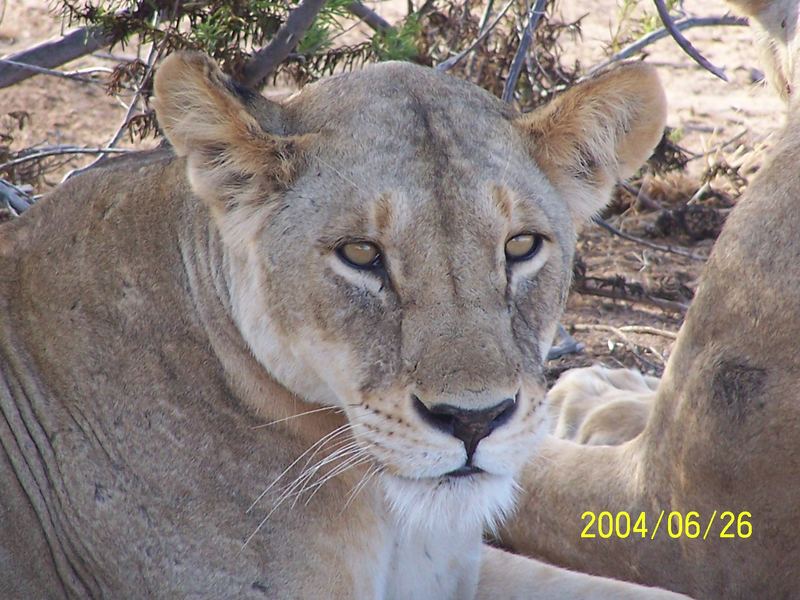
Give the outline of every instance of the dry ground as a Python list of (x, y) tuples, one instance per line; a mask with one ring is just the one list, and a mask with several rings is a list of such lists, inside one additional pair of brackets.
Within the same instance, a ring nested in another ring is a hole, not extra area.
[[(693, 29), (686, 35), (713, 63), (724, 66), (731, 81), (724, 83), (698, 67), (668, 38), (648, 48), (648, 61), (658, 65), (670, 102), (669, 125), (675, 129), (677, 142), (692, 154), (685, 175), (647, 176), (639, 183), (646, 197), (637, 201), (621, 192), (621, 201), (608, 219), (614, 226), (655, 244), (676, 246), (685, 252), (706, 257), (714, 239), (692, 240), (679, 230), (656, 226), (688, 202), (710, 171), (725, 171), (725, 165), (737, 165), (740, 178), (719, 175), (711, 177), (705, 194), (694, 199), (702, 226), (726, 212), (757, 168), (772, 131), (778, 126), (781, 106), (775, 95), (758, 83), (757, 56), (746, 27)], [(642, 300), (626, 301), (572, 292), (564, 322), (586, 346), (586, 352), (551, 362), (551, 376), (568, 367), (601, 361), (609, 365), (628, 365), (660, 374), (685, 311), (678, 307), (666, 308)], [(41, 143), (95, 146), (105, 144), (118, 127), (126, 111), (117, 100), (105, 94), (103, 85), (79, 83), (47, 76), (37, 76), (0, 92), (0, 115), (16, 110), (29, 113), (30, 123), (14, 136), (13, 149)], [(654, 249), (640, 242), (623, 240), (592, 224), (583, 232), (578, 249), (587, 277), (624, 280), (675, 304), (686, 304), (697, 286), (704, 261)], [(61, 22), (49, 13), (47, 0), (0, 0), (5, 9), (0, 24), (0, 55), (10, 54), (61, 32)], [(568, 20), (584, 15), (581, 41), (567, 48), (567, 52), (587, 67), (600, 63), (618, 14), (617, 0), (562, 0), (561, 11)], [(685, 10), (701, 16), (725, 14), (727, 8), (721, 0), (685, 1)], [(69, 69), (114, 66), (107, 58), (97, 54), (68, 65)], [(391, 22), (406, 2), (368, 2)], [(45, 184), (55, 184), (68, 169), (91, 163), (91, 157), (70, 158)], [(650, 333), (620, 329), (620, 327), (651, 327)], [(619, 285), (602, 289), (618, 295), (622, 290)], [(115, 53), (124, 54), (131, 50), (115, 49)]]

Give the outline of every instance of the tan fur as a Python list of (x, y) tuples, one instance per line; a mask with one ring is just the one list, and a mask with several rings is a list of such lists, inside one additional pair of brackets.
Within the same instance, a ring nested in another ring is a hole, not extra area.
[[(542, 360), (567, 294), (578, 217), (601, 209), (611, 182), (647, 157), (663, 124), (663, 98), (652, 71), (640, 66), (609, 72), (564, 94), (556, 113), (522, 115), (470, 84), (413, 65), (388, 63), (318, 82), (279, 106), (235, 87), (207, 57), (179, 53), (167, 59), (155, 78), (155, 105), (161, 126), (175, 149), (114, 161), (67, 182), (20, 219), (3, 226), (0, 270), (0, 597), (443, 599), (485, 598), (675, 598), (675, 594), (570, 572), (482, 546), (482, 528), (513, 508), (514, 480), (535, 450), (546, 417)], [(465, 444), (421, 418), (419, 405), (477, 410), (492, 407), (511, 397), (517, 410), (478, 444), (472, 463), (484, 471), (464, 477), (447, 476), (466, 462)], [(546, 144), (587, 149), (602, 175), (548, 164), (545, 175), (536, 160)], [(366, 272), (343, 263), (335, 248), (348, 240), (372, 240), (384, 254), (383, 271)], [(540, 254), (524, 264), (507, 266), (502, 252), (507, 238), (528, 230), (545, 236)], [(584, 191), (579, 199), (565, 192), (571, 180)]]
[[(613, 78), (596, 78), (572, 93), (558, 97), (542, 109), (525, 117), (522, 124), (530, 134), (532, 151), (538, 163), (565, 195), (571, 195), (575, 198), (571, 206), (577, 222), (581, 223), (596, 211), (596, 203), (593, 199), (600, 189), (605, 196), (616, 182), (632, 175), (640, 165), (641, 147), (654, 147), (663, 134), (662, 124), (666, 116), (666, 102), (655, 72), (648, 65), (632, 63), (617, 69)], [(615, 152), (609, 154), (608, 147), (615, 147)]]
[(618, 444), (633, 438), (642, 431), (648, 417), (652, 397), (659, 380), (634, 371), (622, 369), (608, 369), (597, 365), (582, 369), (573, 369), (564, 373), (547, 396), (553, 435), (559, 438), (585, 443), (604, 444)]
[[(770, 158), (732, 212), (718, 240), (657, 391), (642, 390), (633, 373), (595, 368), (566, 373), (553, 389), (556, 419), (573, 423), (546, 440), (542, 454), (523, 479), (527, 493), (519, 511), (500, 537), (512, 548), (569, 568), (655, 585), (707, 599), (795, 598), (800, 588), (800, 572), (794, 568), (799, 556), (797, 500), (800, 493), (800, 410), (797, 397), (800, 357), (795, 349), (800, 331), (797, 299), (800, 288), (799, 246), (800, 127), (794, 94), (789, 94), (789, 117)], [(792, 33), (770, 41), (770, 49), (780, 49), (780, 77), (792, 83), (798, 57), (794, 32), (799, 2), (739, 2), (763, 28)], [(648, 537), (581, 539), (586, 522), (578, 517), (586, 511), (628, 512), (633, 522), (643, 513), (647, 514)], [(716, 514), (707, 539), (670, 538), (664, 527), (652, 537), (660, 512), (696, 513), (703, 532)], [(752, 536), (738, 539), (737, 519), (745, 511), (744, 520), (752, 524)], [(728, 519), (719, 519), (724, 511), (733, 511), (736, 521), (726, 530), (735, 539), (720, 539)], [(614, 445), (580, 445), (560, 438), (572, 438), (584, 444), (604, 441)], [(633, 409), (632, 424), (620, 414)], [(642, 395), (630, 405), (630, 394)], [(624, 375), (611, 380), (609, 373)]]
[(629, 398), (621, 399), (615, 396), (614, 400), (589, 411), (576, 437), (576, 441), (581, 444), (592, 445), (617, 445), (632, 439), (642, 432), (649, 418), (651, 405), (649, 399)]
[(794, 90), (798, 89), (796, 57), (800, 40), (796, 34), (798, 23), (798, 8), (796, 0), (729, 0), (737, 9), (749, 17), (760, 51), (762, 62), (767, 72), (767, 78), (783, 99), (788, 102)]

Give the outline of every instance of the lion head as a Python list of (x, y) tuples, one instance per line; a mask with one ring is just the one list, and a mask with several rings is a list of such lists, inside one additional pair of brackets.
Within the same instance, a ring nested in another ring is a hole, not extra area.
[(155, 104), (159, 122), (178, 155), (184, 157), (191, 188), (208, 205), (225, 246), (229, 304), (236, 323), (254, 355), (278, 382), (307, 402), (340, 407), (345, 412), (356, 441), (380, 464), (389, 502), (410, 517), (435, 518), (455, 508), (465, 522), (490, 520), (511, 506), (516, 475), (532, 453), (545, 421), (543, 363), (568, 292), (577, 227), (606, 203), (613, 183), (631, 174), (650, 153), (662, 134), (665, 115), (664, 97), (652, 68), (631, 63), (573, 87), (542, 109), (523, 115), (473, 84), (407, 63), (386, 63), (309, 85), (280, 106), (236, 87), (209, 59), (181, 52), (166, 60), (155, 78)]

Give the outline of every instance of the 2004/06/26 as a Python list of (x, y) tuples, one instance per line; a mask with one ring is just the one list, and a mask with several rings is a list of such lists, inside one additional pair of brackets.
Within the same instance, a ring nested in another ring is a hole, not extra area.
[[(745, 511), (736, 512), (728, 510), (722, 511), (714, 510), (707, 522), (696, 510), (684, 513), (677, 511), (667, 511), (662, 509), (656, 518), (655, 514), (650, 517), (656, 519), (654, 526), (650, 527), (651, 520), (645, 511), (632, 515), (626, 511), (614, 513), (607, 511), (584, 511), (580, 519), (586, 523), (580, 538), (598, 538), (607, 539), (614, 537), (624, 539), (634, 536), (654, 540), (657, 534), (665, 534), (674, 540), (683, 537), (690, 539), (707, 539), (710, 534), (715, 535), (722, 539), (748, 539), (752, 534), (751, 512)], [(718, 522), (719, 531), (712, 532), (712, 526)]]

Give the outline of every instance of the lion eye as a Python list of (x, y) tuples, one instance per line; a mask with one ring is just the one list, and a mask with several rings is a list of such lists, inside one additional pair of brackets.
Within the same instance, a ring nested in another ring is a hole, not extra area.
[(354, 267), (364, 269), (375, 268), (380, 264), (381, 256), (380, 250), (375, 244), (368, 242), (351, 242), (340, 245), (337, 249), (338, 254), (345, 262)]
[(543, 239), (541, 235), (530, 233), (523, 233), (510, 238), (505, 245), (505, 253), (508, 260), (513, 262), (524, 261), (534, 256), (541, 249)]

